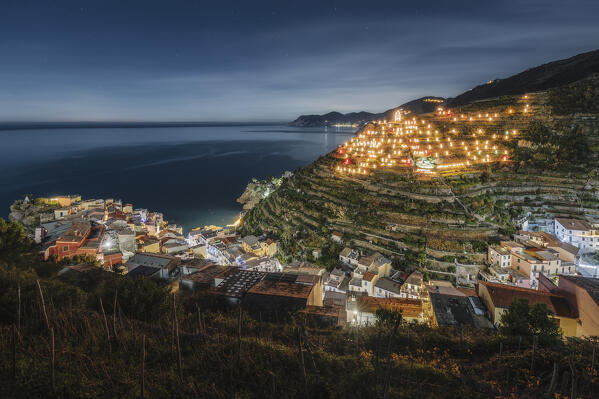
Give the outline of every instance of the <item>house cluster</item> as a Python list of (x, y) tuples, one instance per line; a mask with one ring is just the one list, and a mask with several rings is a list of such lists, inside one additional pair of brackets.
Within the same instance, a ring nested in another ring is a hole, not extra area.
[[(282, 267), (275, 257), (278, 249), (277, 241), (265, 236), (251, 236), (242, 237), (236, 233), (234, 229), (211, 226), (193, 229), (185, 238), (182, 227), (166, 222), (161, 213), (150, 212), (146, 209), (137, 209), (131, 204), (111, 199), (102, 199), (82, 200), (80, 196), (62, 196), (54, 198), (40, 200), (60, 206), (49, 220), (45, 220), (35, 229), (35, 242), (40, 245), (42, 256), (46, 260), (53, 256), (58, 260), (79, 255), (92, 257), (107, 269), (113, 269), (125, 273), (130, 273), (139, 266), (143, 266), (147, 269), (139, 269), (134, 274), (158, 276), (169, 279), (180, 270), (172, 261), (166, 262), (167, 266), (162, 265), (168, 259), (212, 262), (220, 265), (235, 266), (242, 269), (269, 272), (281, 271)], [(194, 269), (183, 267), (183, 273)], [(161, 268), (158, 272), (146, 268)]]
[(577, 259), (580, 249), (573, 245), (562, 241), (553, 235), (545, 232), (531, 232), (519, 230), (513, 237), (513, 241), (501, 241), (499, 245), (489, 246), (487, 259), (489, 266), (488, 273), (481, 272), (483, 279), (488, 281), (514, 285), (520, 287), (537, 289), (539, 285), (539, 276), (543, 275), (550, 278), (555, 278), (559, 275), (577, 275)]
[(227, 266), (235, 266), (245, 270), (271, 272), (282, 271), (282, 266), (275, 256), (278, 250), (278, 242), (266, 235), (258, 236), (250, 235), (242, 237), (232, 229), (209, 226), (202, 228), (194, 229), (188, 233), (187, 241), (192, 253), (197, 257), (205, 258), (217, 264)]
[(132, 205), (111, 199), (98, 199), (82, 200), (80, 196), (63, 196), (45, 200), (51, 203), (58, 203), (61, 207), (55, 210), (53, 219), (44, 221), (35, 229), (34, 238), (36, 243), (40, 245), (43, 258), (48, 259), (55, 256), (57, 260), (75, 256), (89, 256), (95, 258), (106, 268), (111, 268), (129, 260), (138, 250), (160, 253), (168, 240), (164, 239), (164, 231), (182, 232), (180, 227), (168, 225), (161, 213), (150, 212), (146, 209), (134, 209)]

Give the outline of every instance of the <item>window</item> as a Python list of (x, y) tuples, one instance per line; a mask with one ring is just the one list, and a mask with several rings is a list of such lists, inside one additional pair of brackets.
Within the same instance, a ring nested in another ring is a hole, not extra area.
[(67, 245), (63, 246), (63, 252), (69, 251), (69, 247), (70, 246)]

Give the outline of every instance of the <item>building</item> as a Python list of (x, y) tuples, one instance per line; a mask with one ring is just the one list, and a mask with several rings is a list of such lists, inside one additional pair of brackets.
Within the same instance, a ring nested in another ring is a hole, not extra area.
[(555, 294), (562, 295), (575, 310), (578, 314), (576, 333), (576, 337), (584, 337), (599, 336), (599, 279), (576, 276), (560, 276), (557, 287), (551, 280), (545, 278), (541, 280), (539, 290), (548, 291)]
[(420, 298), (421, 291), (424, 287), (423, 281), (424, 282), (422, 273), (418, 271), (413, 271), (407, 278), (404, 282), (401, 287), (401, 291), (400, 296), (404, 298), (416, 299)]
[(493, 266), (497, 266), (503, 268), (507, 268), (511, 266), (511, 252), (500, 246), (494, 245), (488, 247), (488, 261), (489, 265)]
[(323, 288), (325, 292), (328, 291), (343, 293), (345, 294), (347, 292), (349, 280), (345, 271), (340, 268), (334, 268), (328, 275), (325, 279)]
[(151, 253), (160, 253), (160, 240), (154, 237), (146, 235), (141, 238), (137, 240), (137, 245), (138, 251), (142, 252)]
[(245, 252), (252, 253), (257, 256), (260, 257), (272, 256), (276, 255), (278, 248), (277, 243), (273, 240), (265, 236), (257, 237), (253, 235), (242, 237), (241, 242), (242, 247)]
[(381, 308), (398, 311), (402, 313), (402, 320), (408, 322), (425, 322), (425, 318), (423, 310), (422, 302), (419, 300), (400, 298), (380, 298), (364, 296), (359, 296), (349, 302), (347, 312), (347, 322), (358, 325), (370, 325), (377, 322), (376, 311)]
[(342, 233), (337, 231), (333, 231), (331, 235), (331, 240), (335, 241), (333, 242), (342, 243), (343, 241), (343, 235)]
[(117, 234), (119, 243), (119, 247), (122, 252), (130, 252), (134, 253), (136, 248), (136, 236), (133, 230), (129, 228), (123, 228), (116, 230)]
[(536, 288), (539, 274), (542, 273), (548, 276), (557, 275), (561, 269), (561, 262), (558, 252), (550, 249), (529, 248), (518, 252), (512, 252), (512, 268), (520, 273), (529, 279), (530, 279), (530, 288)]
[(78, 221), (72, 224), (56, 241), (53, 251), (49, 251), (51, 255), (56, 255), (57, 259), (59, 260), (84, 253), (79, 253), (79, 248), (81, 247), (91, 231), (91, 226), (90, 222)]
[(518, 298), (528, 301), (530, 306), (540, 303), (546, 305), (549, 310), (553, 313), (553, 317), (559, 325), (562, 331), (565, 336), (576, 336), (578, 315), (575, 308), (570, 305), (564, 296), (555, 294), (549, 292), (541, 291), (482, 281), (479, 283), (477, 292), (482, 301), (485, 305), (491, 316), (491, 321), (498, 327), (501, 323), (501, 317), (508, 308), (514, 299)]
[(319, 276), (309, 275), (298, 275), (286, 273), (268, 273), (265, 277), (250, 288), (247, 292), (242, 304), (251, 312), (261, 312), (263, 317), (272, 318), (276, 313), (279, 315), (304, 309), (308, 306), (322, 306), (322, 288)]
[(243, 262), (238, 266), (244, 270), (249, 270), (265, 272), (282, 272), (283, 268), (279, 261), (275, 258), (267, 257), (263, 257), (259, 258), (253, 258)]
[(380, 298), (398, 298), (402, 297), (401, 292), (402, 285), (399, 283), (386, 277), (383, 277), (378, 279), (377, 283), (375, 285), (374, 296)]
[(518, 241), (528, 246), (534, 246), (542, 248), (546, 248), (554, 250), (559, 253), (560, 259), (565, 262), (576, 262), (579, 252), (579, 248), (568, 243), (562, 241), (557, 237), (551, 234), (544, 232), (536, 232), (520, 231), (513, 237)]
[(366, 271), (362, 276), (362, 285), (365, 290), (366, 294), (370, 296), (374, 296), (374, 288), (378, 280), (379, 276), (371, 271)]
[(181, 260), (179, 258), (171, 256), (159, 254), (145, 253), (137, 253), (126, 262), (128, 273), (130, 273), (139, 267), (143, 267), (146, 269), (141, 269), (133, 274), (132, 276), (136, 276), (143, 271), (142, 275), (146, 276), (150, 271), (144, 271), (148, 268), (155, 268), (154, 273), (150, 275), (164, 279), (168, 279), (174, 275)]
[(357, 266), (360, 257), (360, 253), (358, 251), (348, 247), (345, 247), (340, 253), (339, 258), (340, 262), (350, 266)]
[(555, 218), (555, 233), (559, 240), (577, 247), (586, 252), (594, 251), (599, 249), (599, 231), (595, 230), (588, 221), (568, 218)]
[(217, 287), (227, 276), (239, 272), (238, 268), (230, 266), (223, 266), (212, 264), (205, 264), (205, 265), (196, 270), (191, 268), (186, 270), (191, 271), (189, 274), (182, 274), (180, 278), (180, 287), (192, 290), (203, 290)]
[(432, 327), (457, 327), (468, 326), (480, 329), (494, 328), (490, 321), (485, 317), (486, 311), (482, 302), (474, 292), (463, 291), (453, 287), (439, 286), (427, 286), (430, 299), (430, 308), (429, 321)]

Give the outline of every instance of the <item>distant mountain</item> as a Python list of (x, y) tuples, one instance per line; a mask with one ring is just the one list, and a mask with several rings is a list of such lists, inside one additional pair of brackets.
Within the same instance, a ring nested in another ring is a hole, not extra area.
[(320, 115), (302, 115), (288, 125), (302, 127), (314, 127), (331, 126), (337, 124), (356, 124), (361, 125), (375, 119), (389, 119), (393, 117), (393, 113), (399, 108), (410, 111), (417, 114), (432, 112), (438, 106), (445, 104), (445, 99), (440, 97), (428, 96), (405, 103), (399, 106), (380, 113), (372, 113), (363, 111), (344, 114), (335, 111)]
[(302, 115), (289, 125), (294, 126), (306, 127), (323, 126), (330, 126), (336, 124), (362, 124), (371, 120), (380, 119), (390, 119), (398, 108), (409, 110), (415, 114), (421, 114), (431, 112), (438, 106), (446, 105), (452, 107), (464, 105), (475, 101), (509, 95), (517, 95), (532, 92), (541, 91), (575, 82), (595, 73), (599, 73), (599, 50), (578, 54), (570, 58), (551, 62), (538, 66), (504, 79), (495, 79), (467, 91), (453, 98), (446, 99), (439, 97), (424, 97), (414, 100), (380, 113), (361, 112), (344, 114), (337, 112), (332, 112), (322, 115)]
[(555, 61), (538, 66), (504, 79), (496, 79), (478, 86), (447, 101), (447, 105), (451, 107), (463, 105), (479, 100), (509, 95), (517, 95), (529, 92), (541, 91), (571, 83), (579, 80), (599, 71), (599, 50), (580, 54), (567, 59)]
[(334, 111), (321, 115), (302, 115), (292, 122), (291, 121), (290, 126), (305, 127), (312, 127), (331, 126), (337, 124), (362, 124), (371, 120), (375, 117), (375, 114), (363, 111), (361, 112), (355, 112), (344, 114)]

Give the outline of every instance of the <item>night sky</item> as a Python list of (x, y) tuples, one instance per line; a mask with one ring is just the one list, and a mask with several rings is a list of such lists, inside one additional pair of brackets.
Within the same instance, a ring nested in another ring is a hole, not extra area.
[(457, 1), (296, 1), (290, 0), (268, 1), (169, 1), (99, 0), (57, 1), (0, 0), (0, 121), (280, 121), (294, 119), (298, 114), (364, 110), (376, 113), (424, 95), (452, 96), (492, 78), (505, 77), (535, 65), (599, 48), (599, 0)]

